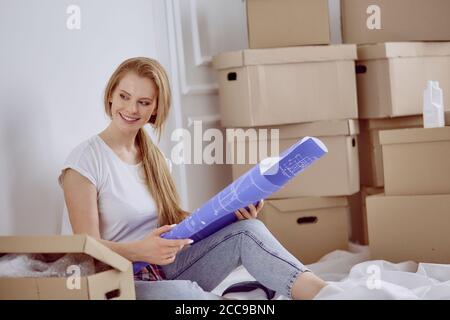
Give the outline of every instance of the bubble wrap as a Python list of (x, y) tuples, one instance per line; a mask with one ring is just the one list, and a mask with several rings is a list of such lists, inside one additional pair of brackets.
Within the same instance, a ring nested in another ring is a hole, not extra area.
[(88, 255), (78, 253), (74, 254), (7, 254), (0, 257), (0, 277), (67, 277), (74, 273), (71, 266), (77, 266), (81, 276), (88, 276), (100, 271), (104, 271), (111, 268), (110, 267), (96, 260)]

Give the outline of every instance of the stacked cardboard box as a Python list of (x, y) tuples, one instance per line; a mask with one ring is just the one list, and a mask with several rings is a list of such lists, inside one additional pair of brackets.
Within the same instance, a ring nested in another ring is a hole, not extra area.
[[(358, 44), (357, 80), (359, 113), (360, 121), (360, 164), (361, 190), (360, 194), (350, 199), (352, 210), (352, 240), (364, 244), (368, 243), (366, 210), (363, 205), (367, 196), (372, 192), (382, 193), (384, 185), (384, 166), (379, 134), (381, 130), (423, 127), (422, 111), (423, 105), (423, 92), (429, 80), (438, 81), (445, 94), (450, 91), (450, 42), (420, 42), (424, 41), (450, 41), (450, 21), (447, 16), (450, 9), (450, 2), (443, 0), (422, 1), (418, 0), (341, 0), (341, 7), (343, 42), (349, 44)], [(401, 20), (397, 17), (407, 17)]]
[(407, 41), (450, 41), (450, 21), (447, 16), (450, 11), (450, 1), (445, 0), (341, 0), (342, 30), (343, 39), (344, 43), (362, 44)]
[[(322, 140), (329, 150), (328, 154), (267, 200), (261, 218), (283, 245), (304, 263), (312, 263), (333, 250), (347, 248), (350, 214), (347, 196), (357, 193), (359, 188), (358, 136), (359, 132), (355, 66), (357, 54), (355, 45), (330, 45), (328, 0), (248, 0), (247, 5), (250, 50), (223, 53), (214, 57), (213, 63), (218, 72), (220, 112), (222, 125), (227, 128), (255, 129), (279, 130), (279, 152), (306, 136), (315, 136)], [(227, 139), (235, 152), (244, 152), (248, 161), (249, 151), (262, 144), (271, 145), (270, 137), (257, 136), (253, 138), (246, 137)], [(255, 164), (234, 164), (232, 168), (234, 180)], [(262, 161), (259, 154), (255, 162)]]
[(422, 128), (390, 130), (380, 132), (380, 141), (383, 152), (385, 194), (367, 197), (367, 208), (370, 249), (373, 259), (383, 259), (395, 262), (410, 260), (418, 262), (439, 263), (450, 264), (450, 237), (448, 231), (450, 227), (450, 127), (427, 129)]
[(247, 0), (247, 15), (249, 43), (249, 48), (254, 49), (268, 48), (287, 47), (306, 45), (323, 45), (330, 44), (331, 39), (330, 34), (330, 21), (328, 9), (328, 0)]
[[(379, 139), (380, 130), (423, 127), (423, 93), (428, 80), (438, 80), (444, 92), (450, 92), (450, 43), (446, 42), (438, 43), (406, 42), (404, 43), (387, 43), (358, 46), (357, 79), (359, 115), (360, 117), (360, 171), (362, 187), (379, 188), (384, 186), (382, 151)], [(352, 215), (364, 215), (362, 208), (360, 210), (352, 211)], [(353, 238), (354, 241), (367, 244), (362, 238)], [(352, 228), (368, 230), (366, 226), (359, 225)], [(353, 234), (362, 234), (357, 231)], [(364, 221), (364, 217), (359, 221)]]

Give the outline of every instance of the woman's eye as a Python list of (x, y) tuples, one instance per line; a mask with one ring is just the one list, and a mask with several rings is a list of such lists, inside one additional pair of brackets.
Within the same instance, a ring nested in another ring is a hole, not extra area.
[(147, 106), (151, 104), (149, 102), (141, 101), (143, 102), (139, 102), (144, 106)]
[(127, 97), (123, 94), (120, 94), (120, 97), (125, 100), (126, 98)]

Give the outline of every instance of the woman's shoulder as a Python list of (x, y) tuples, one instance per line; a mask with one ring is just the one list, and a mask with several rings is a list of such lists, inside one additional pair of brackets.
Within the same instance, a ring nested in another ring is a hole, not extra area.
[(101, 157), (100, 151), (96, 135), (83, 141), (74, 147), (70, 152), (61, 168), (61, 173), (58, 179), (61, 186), (63, 181), (61, 179), (66, 169), (73, 169), (77, 171), (90, 180), (94, 185), (98, 186), (101, 181), (102, 174), (101, 163), (100, 165)]
[(99, 148), (98, 147), (97, 136), (95, 135), (83, 141), (74, 147), (70, 152), (67, 158), (67, 161), (73, 161), (77, 162), (81, 160), (81, 159), (90, 160), (98, 159)]

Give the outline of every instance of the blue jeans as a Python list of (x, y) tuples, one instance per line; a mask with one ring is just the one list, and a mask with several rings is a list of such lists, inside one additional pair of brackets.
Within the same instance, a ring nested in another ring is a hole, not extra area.
[(301, 273), (309, 270), (283, 247), (275, 238), (261, 221), (256, 219), (237, 221), (210, 236), (181, 250), (172, 264), (161, 266), (168, 280), (160, 281), (135, 281), (137, 299), (154, 300), (183, 300), (220, 299), (222, 298), (209, 292), (215, 288), (238, 266), (243, 265), (252, 276), (263, 285), (290, 299), (292, 286), (296, 279)]

